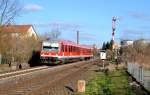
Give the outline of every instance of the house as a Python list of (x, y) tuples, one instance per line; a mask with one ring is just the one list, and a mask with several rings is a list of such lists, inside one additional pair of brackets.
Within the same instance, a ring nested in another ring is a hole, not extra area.
[(149, 44), (150, 43), (149, 40), (145, 39), (141, 39), (134, 41), (142, 44)]
[(38, 36), (33, 26), (31, 25), (6, 25), (4, 26), (5, 25), (1, 26), (1, 31), (5, 34), (10, 34), (11, 32), (11, 36), (14, 37), (26, 38), (31, 37), (35, 39), (39, 38), (38, 37)]
[(122, 40), (121, 42), (121, 46), (124, 47), (125, 46), (129, 46), (133, 45), (134, 41), (132, 40)]
[(143, 48), (147, 47), (150, 43), (149, 40), (145, 39), (138, 39), (140, 40), (135, 40), (134, 42), (134, 46), (142, 47)]

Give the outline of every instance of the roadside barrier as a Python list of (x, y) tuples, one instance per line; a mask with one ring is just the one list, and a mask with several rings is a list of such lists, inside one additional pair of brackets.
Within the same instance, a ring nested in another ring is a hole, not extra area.
[(138, 64), (136, 63), (129, 62), (128, 64), (127, 62), (127, 70), (136, 80), (138, 82), (142, 85), (148, 90), (150, 91), (150, 70), (146, 69)]

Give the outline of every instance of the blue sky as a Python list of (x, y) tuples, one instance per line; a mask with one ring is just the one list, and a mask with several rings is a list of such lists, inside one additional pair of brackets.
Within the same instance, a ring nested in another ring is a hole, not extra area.
[(38, 34), (46, 34), (44, 33), (49, 32), (53, 29), (57, 27), (61, 33), (61, 34), (60, 38), (69, 40), (76, 41), (76, 31), (79, 30), (80, 32), (80, 43), (85, 44), (97, 44), (97, 46), (101, 46), (104, 41), (108, 41), (111, 39), (112, 25), (112, 17), (115, 16), (118, 18), (116, 24), (116, 30), (115, 39), (117, 43), (121, 39), (136, 39), (141, 37), (148, 38), (149, 38), (150, 26), (150, 11), (149, 13), (150, 5), (149, 7), (150, 1), (148, 0), (21, 0), (23, 4), (23, 10), (18, 18), (17, 17), (16, 23), (19, 24), (34, 24), (36, 30)]

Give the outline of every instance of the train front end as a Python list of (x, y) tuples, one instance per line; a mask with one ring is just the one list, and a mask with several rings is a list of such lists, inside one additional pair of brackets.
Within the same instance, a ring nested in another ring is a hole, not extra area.
[(57, 41), (44, 41), (43, 40), (42, 45), (40, 56), (40, 63), (43, 64), (58, 64), (59, 62), (58, 58), (59, 48), (59, 42)]

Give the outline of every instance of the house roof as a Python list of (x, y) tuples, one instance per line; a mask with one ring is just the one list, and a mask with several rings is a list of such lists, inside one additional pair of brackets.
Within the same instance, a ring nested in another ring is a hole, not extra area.
[(26, 33), (31, 26), (32, 28), (32, 25), (4, 25), (6, 26), (2, 26), (2, 31), (5, 32), (15, 32)]

